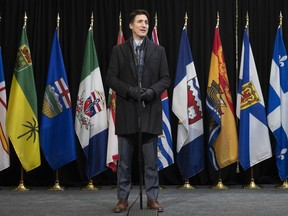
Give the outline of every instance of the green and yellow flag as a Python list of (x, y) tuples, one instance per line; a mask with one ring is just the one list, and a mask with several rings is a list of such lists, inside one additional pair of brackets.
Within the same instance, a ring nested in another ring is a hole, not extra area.
[(27, 172), (41, 165), (40, 157), (39, 136), (39, 132), (37, 116), (37, 98), (35, 85), (32, 65), (32, 61), (25, 27), (24, 25), (22, 32), (16, 60), (14, 72), (12, 80), (8, 105), (6, 122), (7, 126), (7, 132), (18, 157), (23, 167)]

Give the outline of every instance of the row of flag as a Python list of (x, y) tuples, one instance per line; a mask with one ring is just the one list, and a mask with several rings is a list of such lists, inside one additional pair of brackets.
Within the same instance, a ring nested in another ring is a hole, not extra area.
[[(26, 26), (23, 27), (11, 86), (9, 103), (7, 110), (5, 82), (1, 55), (0, 74), (0, 98), (1, 104), (0, 138), (1, 142), (0, 155), (0, 171), (10, 167), (8, 135), (23, 168), (28, 172), (41, 165), (40, 152), (40, 147), (50, 167), (56, 170), (68, 163), (77, 159), (76, 148), (75, 131), (86, 157), (86, 172), (88, 180), (105, 170), (107, 166), (116, 172), (118, 155), (118, 141), (115, 132), (115, 116), (116, 94), (111, 89), (107, 108), (103, 85), (93, 37), (93, 26), (91, 25), (88, 31), (84, 55), (81, 77), (76, 104), (75, 125), (73, 120), (71, 104), (71, 98), (58, 35), (58, 26), (54, 34), (43, 102), (40, 128), (38, 122), (37, 98), (33, 72), (32, 61), (26, 31)], [(159, 152), (159, 169), (163, 169), (174, 162), (173, 156), (168, 99), (168, 95), (165, 91), (162, 96), (163, 106), (163, 134), (159, 139), (158, 146)], [(117, 45), (125, 41), (120, 28)], [(152, 40), (158, 43), (157, 32), (155, 27)]]
[[(91, 25), (88, 31), (81, 76), (77, 99), (75, 119), (74, 126), (71, 105), (71, 99), (57, 29), (54, 35), (43, 103), (40, 128), (38, 122), (36, 89), (33, 74), (32, 61), (25, 27), (23, 27), (11, 87), (8, 109), (6, 103), (6, 93), (2, 59), (0, 49), (0, 142), (0, 171), (9, 167), (9, 149), (8, 134), (23, 168), (28, 171), (40, 166), (40, 147), (50, 167), (55, 170), (77, 158), (74, 130), (75, 130), (86, 157), (86, 172), (88, 180), (110, 167), (113, 171), (117, 171), (118, 149), (118, 142), (115, 133), (115, 117), (116, 93), (110, 88), (107, 105), (93, 37), (93, 26)], [(277, 32), (271, 69), (268, 105), (268, 115), (266, 115), (265, 105), (249, 40), (247, 26), (244, 31), (237, 97), (236, 114), (239, 119), (239, 133), (237, 138), (237, 131), (234, 108), (230, 90), (224, 55), (218, 25), (215, 30), (207, 89), (206, 108), (209, 114), (209, 129), (208, 152), (209, 159), (214, 168), (218, 170), (238, 161), (245, 170), (267, 159), (272, 157), (268, 126), (274, 134), (277, 141), (276, 150), (276, 158), (281, 180), (288, 179), (287, 154), (288, 143), (287, 136), (288, 124), (286, 111), (288, 106), (287, 92), (288, 88), (286, 70), (287, 56), (280, 27)], [(203, 117), (203, 109), (201, 101), (200, 87), (187, 34), (187, 29), (184, 25), (181, 38), (172, 101), (172, 111), (178, 119), (176, 155), (178, 167), (184, 179), (192, 177), (205, 168), (205, 163)], [(168, 96), (167, 91), (162, 94), (162, 117), (163, 133), (158, 139), (158, 164), (160, 170), (174, 163)], [(151, 39), (154, 43), (159, 44), (156, 25), (153, 29)], [(125, 41), (121, 27), (118, 36), (117, 45)]]

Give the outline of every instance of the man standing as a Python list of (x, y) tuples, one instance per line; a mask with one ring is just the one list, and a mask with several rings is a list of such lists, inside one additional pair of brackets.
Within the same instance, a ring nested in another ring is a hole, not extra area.
[[(116, 119), (115, 132), (118, 136), (118, 150), (119, 156), (117, 172), (117, 192), (118, 202), (113, 210), (116, 214), (125, 211), (128, 206), (128, 199), (131, 187), (131, 172), (133, 152), (138, 143), (139, 127), (142, 134), (142, 148), (144, 163), (144, 177), (148, 208), (155, 209), (160, 212), (164, 210), (157, 200), (159, 191), (159, 183), (157, 157), (157, 136), (162, 133), (162, 113), (161, 94), (169, 87), (170, 81), (167, 61), (164, 48), (151, 42), (147, 37), (149, 26), (149, 13), (145, 10), (139, 9), (134, 11), (130, 14), (129, 27), (132, 32), (132, 37), (123, 43), (113, 48), (106, 78), (106, 84), (116, 92)], [(141, 126), (138, 125), (139, 115), (141, 119)]]

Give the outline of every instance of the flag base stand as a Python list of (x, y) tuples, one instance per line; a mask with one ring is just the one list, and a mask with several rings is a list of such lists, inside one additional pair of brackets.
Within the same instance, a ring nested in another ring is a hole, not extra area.
[(81, 188), (81, 190), (82, 190), (97, 191), (101, 189), (102, 188), (94, 186), (92, 179), (91, 181), (90, 179), (86, 187)]
[(242, 187), (245, 189), (259, 189), (262, 188), (255, 183), (253, 178), (252, 177), (249, 185)]
[(188, 179), (185, 179), (185, 181), (183, 185), (176, 188), (179, 188), (177, 189), (188, 190), (194, 189), (196, 188), (191, 185), (190, 184)]
[(62, 187), (60, 185), (58, 180), (56, 180), (54, 186), (53, 186), (47, 190), (54, 191), (62, 191), (66, 190)]
[(30, 191), (30, 189), (26, 188), (23, 181), (21, 180), (18, 186), (19, 187), (17, 187), (11, 191), (18, 191), (23, 192)]
[(141, 209), (139, 210), (130, 210), (127, 215), (128, 216), (158, 216), (158, 211), (153, 209), (154, 210), (150, 209)]
[(12, 191), (16, 191), (23, 192), (30, 191), (30, 189), (27, 189), (24, 184), (24, 170), (22, 165), (21, 168), (20, 181), (18, 187), (14, 189), (12, 189)]
[(218, 182), (216, 186), (212, 186), (211, 189), (214, 189), (223, 190), (230, 188), (226, 186), (222, 183), (222, 179), (220, 178), (219, 177)]
[(283, 184), (279, 186), (276, 186), (277, 189), (288, 189), (288, 183), (287, 178), (284, 182), (283, 180)]

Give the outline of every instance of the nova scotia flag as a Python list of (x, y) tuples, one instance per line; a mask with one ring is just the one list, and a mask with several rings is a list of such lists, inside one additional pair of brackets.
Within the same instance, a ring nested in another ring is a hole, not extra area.
[(271, 157), (272, 155), (268, 128), (267, 125), (267, 119), (265, 109), (265, 105), (259, 81), (252, 51), (249, 41), (247, 30), (247, 28), (245, 28), (243, 40), (241, 61), (237, 97), (237, 105), (236, 110), (239, 120), (239, 160), (242, 167), (245, 170)]

